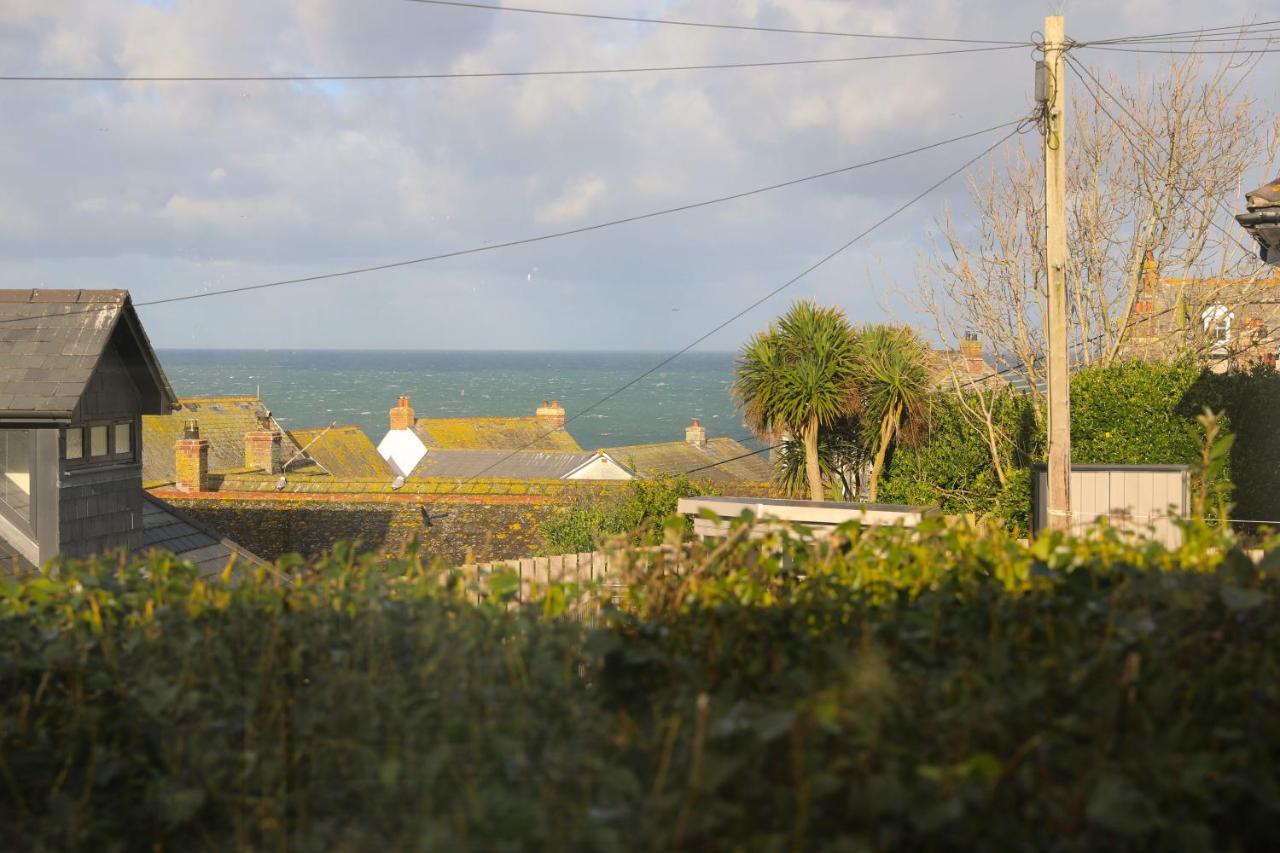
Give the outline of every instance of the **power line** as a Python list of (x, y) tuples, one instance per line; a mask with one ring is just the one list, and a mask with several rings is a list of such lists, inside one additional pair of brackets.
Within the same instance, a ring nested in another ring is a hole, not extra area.
[(237, 287), (213, 290), (137, 303), (138, 307), (149, 306), (201, 299), (210, 297), (345, 277), (398, 268), (540, 242), (585, 233), (732, 201), (868, 167), (937, 148), (1022, 123), (1023, 118), (872, 160), (720, 197), (546, 234), (452, 251), (429, 256), (340, 271)]
[(1280, 48), (1255, 48), (1243, 47), (1232, 50), (1214, 49), (1206, 50), (1184, 49), (1141, 49), (1103, 46), (1085, 44), (1079, 46), (1089, 50), (1112, 52), (1121, 52), (1135, 54), (1190, 55), (1246, 55), (1280, 53)]
[(1019, 120), (1013, 130), (975, 156), (881, 218), (848, 241), (691, 342), (585, 408), (576, 412), (555, 429), (549, 430), (509, 453), (435, 498), (442, 498), (461, 488), (467, 483), (494, 469), (553, 433), (598, 408), (651, 375), (766, 302), (825, 265), (952, 179), (991, 153), (1020, 132), (1031, 118)]
[(827, 58), (747, 62), (589, 69), (437, 73), (341, 75), (203, 75), (182, 76), (96, 75), (0, 75), (0, 82), (34, 82), (57, 83), (98, 82), (115, 83), (242, 83), (265, 82), (361, 82), (556, 77), (743, 69), (849, 63), (878, 60), (956, 55), (1010, 50), (1021, 46), (989, 46), (972, 48)]
[(425, 5), (455, 7), (497, 12), (511, 12), (549, 16), (632, 23), (726, 30), (893, 40), (986, 44), (1001, 44), (1013, 46), (1032, 46), (1030, 42), (941, 37), (889, 35), (860, 32), (849, 32), (776, 27), (631, 16), (615, 15), (500, 5), (460, 0), (407, 0)]
[(1221, 34), (1232, 31), (1246, 32), (1255, 28), (1264, 27), (1280, 24), (1280, 19), (1276, 19), (1247, 24), (1237, 24), (1178, 31), (1171, 31), (1160, 33), (1119, 37), (1097, 40), (1079, 44), (1114, 44), (1162, 38), (1166, 37), (1191, 36), (1198, 34)]
[(772, 446), (763, 448), (716, 462), (711, 464), (705, 465), (680, 472), (681, 475), (687, 475), (710, 469), (733, 462), (748, 458), (783, 447), (785, 443), (780, 443)]

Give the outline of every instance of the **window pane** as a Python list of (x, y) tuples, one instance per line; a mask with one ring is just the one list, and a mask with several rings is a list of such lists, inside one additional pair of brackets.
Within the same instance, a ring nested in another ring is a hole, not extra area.
[(69, 460), (81, 459), (83, 456), (83, 432), (82, 428), (76, 427), (66, 429), (66, 447), (65, 458)]
[(23, 519), (29, 522), (31, 517), (31, 432), (24, 430), (0, 430), (0, 500)]
[(108, 455), (108, 427), (105, 425), (95, 425), (90, 428), (90, 454), (95, 457)]
[(115, 425), (115, 429), (113, 453), (116, 455), (128, 454), (132, 452), (131, 441), (131, 423), (121, 423)]

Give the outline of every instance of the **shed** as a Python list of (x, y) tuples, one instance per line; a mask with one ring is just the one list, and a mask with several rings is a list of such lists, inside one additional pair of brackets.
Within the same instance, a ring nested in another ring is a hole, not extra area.
[[(1143, 533), (1172, 548), (1182, 544), (1182, 532), (1174, 520), (1186, 516), (1190, 507), (1188, 465), (1170, 465), (1075, 464), (1071, 468), (1070, 489), (1072, 532), (1081, 533), (1105, 517), (1113, 527)], [(1038, 464), (1033, 467), (1032, 536), (1048, 526), (1047, 493), (1047, 465)]]

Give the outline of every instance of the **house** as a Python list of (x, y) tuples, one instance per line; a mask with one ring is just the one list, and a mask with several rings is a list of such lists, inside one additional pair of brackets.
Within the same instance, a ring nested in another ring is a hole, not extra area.
[(80, 557), (112, 551), (140, 552), (162, 545), (212, 571), (220, 571), (233, 556), (256, 559), (143, 493), (141, 423), (143, 416), (169, 413), (175, 398), (126, 290), (0, 290), (0, 542), (0, 552), (25, 568), (41, 565), (58, 555)]
[(1188, 351), (1200, 353), (1215, 372), (1225, 372), (1259, 363), (1275, 365), (1277, 354), (1276, 330), (1280, 321), (1280, 269), (1262, 278), (1184, 278), (1160, 276), (1157, 259), (1149, 251), (1144, 259), (1142, 280), (1126, 322), (1125, 337), (1120, 352), (1121, 357), (1166, 361)]
[(613, 458), (634, 469), (639, 476), (648, 477), (685, 475), (692, 479), (724, 483), (735, 482), (769, 483), (773, 475), (772, 464), (764, 453), (756, 453), (727, 436), (708, 439), (705, 426), (695, 417), (685, 431), (684, 441), (632, 445), (609, 448), (605, 451)]
[(378, 445), (378, 451), (398, 475), (409, 476), (429, 449), (484, 451), (491, 450), (579, 453), (583, 450), (564, 428), (565, 412), (558, 401), (544, 401), (531, 417), (417, 418), (408, 396), (400, 396), (389, 414), (389, 430)]

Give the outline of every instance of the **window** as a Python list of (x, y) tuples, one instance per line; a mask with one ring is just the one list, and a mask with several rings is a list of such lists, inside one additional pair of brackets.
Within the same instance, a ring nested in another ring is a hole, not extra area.
[(66, 429), (65, 436), (65, 458), (68, 460), (77, 460), (82, 459), (84, 454), (83, 441), (83, 428), (76, 427)]
[(132, 423), (127, 422), (115, 424), (114, 429), (113, 455), (130, 455), (132, 452)]
[(1232, 339), (1232, 326), (1235, 314), (1224, 305), (1217, 304), (1205, 308), (1201, 315), (1204, 328), (1210, 340), (1214, 343), (1229, 343)]
[(29, 523), (31, 519), (32, 465), (32, 432), (28, 430), (0, 430), (0, 504), (15, 514), (23, 521)]
[(108, 425), (94, 425), (90, 427), (90, 455), (94, 457), (106, 456), (109, 452), (108, 447)]

